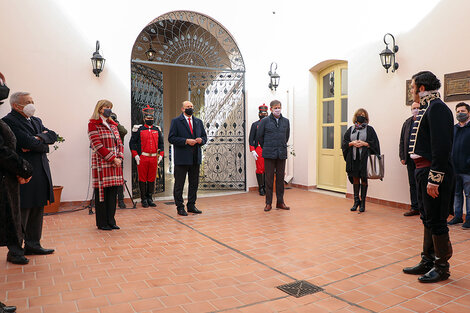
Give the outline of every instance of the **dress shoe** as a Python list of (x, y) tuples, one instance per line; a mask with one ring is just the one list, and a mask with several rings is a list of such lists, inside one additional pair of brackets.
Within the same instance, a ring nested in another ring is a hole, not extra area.
[(416, 275), (423, 275), (427, 273), (434, 267), (434, 263), (433, 260), (427, 258), (423, 258), (420, 263), (419, 263), (415, 266), (411, 267), (407, 267), (403, 268), (403, 272), (407, 274)]
[(467, 219), (467, 217), (465, 223), (463, 223), (462, 228), (465, 229), (470, 229), (470, 218)]
[(145, 199), (141, 201), (142, 207), (146, 208), (150, 206), (149, 205), (147, 199)]
[(404, 213), (403, 215), (406, 216), (412, 216), (421, 214), (419, 212), (419, 210), (414, 209), (410, 209), (410, 210)]
[(108, 231), (112, 230), (112, 228), (108, 226), (101, 226), (103, 227), (98, 227), (98, 229)]
[(52, 249), (46, 249), (42, 247), (34, 247), (25, 246), (24, 253), (26, 255), (44, 255), (51, 254), (56, 250)]
[(16, 312), (16, 306), (8, 306), (1, 302), (0, 303), (0, 310), (4, 310), (2, 312), (12, 313)]
[(147, 199), (148, 206), (152, 207), (156, 207), (157, 206), (153, 201), (153, 200), (149, 198), (150, 199)]
[(266, 204), (265, 209), (264, 207), (264, 211), (268, 212), (269, 211), (272, 209), (272, 205), (270, 204)]
[(15, 255), (7, 254), (7, 261), (11, 263), (16, 264), (24, 265), (29, 263), (29, 259), (22, 255)]
[(285, 203), (277, 203), (276, 208), (286, 210), (290, 210), (290, 207), (286, 206)]
[(461, 223), (463, 223), (463, 221), (462, 217), (458, 217), (454, 216), (447, 224), (449, 225), (453, 225)]
[(188, 215), (185, 209), (183, 208), (177, 208), (177, 211), (178, 215), (185, 216), (186, 216)]
[(110, 227), (113, 229), (120, 229), (120, 227), (116, 225), (111, 225)]
[(126, 209), (126, 206), (123, 200), (118, 200), (118, 207), (121, 209)]
[(189, 210), (189, 207), (187, 211), (191, 213), (200, 214), (203, 212), (201, 211), (195, 207), (190, 209)]

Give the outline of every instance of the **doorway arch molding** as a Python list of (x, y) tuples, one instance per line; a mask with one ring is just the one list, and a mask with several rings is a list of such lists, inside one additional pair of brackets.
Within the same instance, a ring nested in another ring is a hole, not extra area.
[(132, 53), (132, 59), (138, 61), (147, 61), (145, 53), (151, 46), (156, 52), (156, 57), (153, 63), (158, 63), (162, 64), (209, 68), (223, 70), (230, 70), (244, 72), (245, 68), (244, 60), (238, 47), (232, 35), (218, 22), (214, 19), (208, 16), (197, 12), (184, 10), (168, 12), (162, 15), (153, 20), (145, 26), (135, 41)]

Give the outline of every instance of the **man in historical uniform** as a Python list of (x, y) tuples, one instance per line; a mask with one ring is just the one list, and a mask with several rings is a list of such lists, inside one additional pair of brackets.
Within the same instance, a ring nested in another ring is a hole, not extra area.
[(53, 253), (55, 249), (46, 249), (41, 246), (40, 242), (42, 235), (44, 206), (48, 203), (54, 203), (53, 187), (47, 154), (49, 151), (49, 145), (54, 144), (57, 140), (57, 136), (55, 132), (45, 127), (40, 118), (34, 116), (35, 110), (34, 102), (32, 96), (27, 92), (17, 92), (10, 96), (11, 112), (3, 118), (3, 121), (9, 125), (17, 140), (16, 151), (19, 156), (27, 161), (32, 165), (33, 169), (32, 177), (29, 183), (20, 185), (20, 202), (22, 226), (24, 237), (24, 249), (18, 244), (8, 246), (10, 253), (17, 256), (32, 255), (44, 255)]
[(422, 275), (418, 280), (424, 283), (432, 283), (448, 279), (450, 275), (448, 261), (452, 255), (452, 247), (449, 236), (449, 230), (447, 226), (447, 220), (454, 195), (454, 186), (455, 182), (454, 171), (451, 161), (451, 157), (453, 138), (453, 116), (451, 111), (441, 99), (438, 90), (441, 86), (439, 79), (432, 73), (428, 71), (423, 71), (413, 75), (411, 84), (414, 101), (421, 103), (418, 115), (412, 127), (410, 139), (409, 153), (416, 165), (415, 172), (417, 187), (423, 203), (423, 207), (420, 213), (424, 228), (423, 249), (420, 263), (413, 267), (404, 268), (403, 271), (408, 274)]
[(249, 137), (250, 150), (255, 160), (256, 164), (256, 176), (257, 178), (259, 195), (264, 196), (266, 192), (265, 191), (265, 180), (264, 159), (262, 156), (262, 149), (257, 140), (257, 132), (258, 126), (261, 120), (268, 115), (268, 107), (264, 104), (259, 107), (259, 120), (254, 122), (251, 126)]
[(136, 125), (133, 127), (132, 134), (129, 144), (133, 157), (137, 164), (139, 184), (141, 199), (142, 207), (154, 207), (157, 205), (153, 202), (152, 195), (155, 189), (155, 183), (158, 165), (163, 158), (164, 154), (164, 145), (162, 132), (159, 127), (154, 125), (154, 109), (148, 105), (142, 110), (144, 125)]

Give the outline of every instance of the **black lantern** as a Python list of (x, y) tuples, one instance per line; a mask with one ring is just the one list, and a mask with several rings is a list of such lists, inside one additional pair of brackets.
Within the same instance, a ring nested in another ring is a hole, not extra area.
[[(398, 50), (399, 49), (397, 45), (395, 45), (395, 40), (394, 36), (389, 33), (386, 33), (384, 37), (384, 42), (386, 45), (385, 49), (379, 54), (380, 56), (381, 61), (382, 65), (386, 70), (387, 74), (389, 68), (392, 68), (392, 72), (394, 72), (398, 69), (399, 65), (396, 61), (395, 56), (395, 55)], [(392, 39), (392, 43), (393, 51), (388, 48), (388, 44), (386, 40), (387, 35), (391, 37)]]
[[(270, 72), (269, 70), (268, 74), (270, 77), (270, 82), (268, 86), (270, 89), (275, 91), (279, 85), (280, 77), (280, 75), (276, 73), (277, 67), (277, 63), (273, 62), (272, 61), (270, 68)], [(273, 71), (273, 66), (275, 66), (274, 70)]]
[(145, 53), (147, 57), (148, 61), (153, 61), (155, 57), (156, 53), (156, 51), (152, 49), (151, 41), (150, 44), (149, 48)]
[(92, 57), (91, 60), (93, 68), (93, 72), (98, 78), (99, 76), (99, 74), (103, 71), (105, 62), (105, 59), (99, 54), (99, 50), (100, 46), (99, 41), (96, 41), (96, 51), (94, 52)]

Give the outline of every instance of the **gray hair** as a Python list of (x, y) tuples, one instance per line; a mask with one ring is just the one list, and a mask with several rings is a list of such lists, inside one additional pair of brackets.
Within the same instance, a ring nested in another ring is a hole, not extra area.
[(18, 104), (20, 99), (23, 96), (27, 96), (31, 94), (28, 92), (14, 92), (10, 97), (10, 104), (11, 106), (16, 103), (17, 104)]

